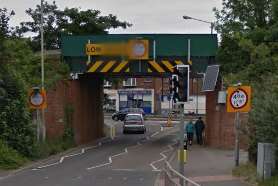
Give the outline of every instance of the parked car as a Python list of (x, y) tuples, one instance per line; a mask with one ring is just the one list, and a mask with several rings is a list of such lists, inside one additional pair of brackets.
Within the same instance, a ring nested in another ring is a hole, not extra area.
[(126, 108), (124, 109), (123, 109), (119, 111), (112, 114), (112, 119), (116, 121), (120, 120), (123, 121), (128, 113), (137, 113), (142, 114), (143, 118), (145, 115), (145, 114), (143, 110), (144, 109), (138, 108)]
[(143, 133), (143, 135), (146, 131), (146, 128), (144, 123), (144, 119), (142, 115), (143, 114), (135, 113), (130, 113), (126, 115), (124, 122), (123, 128), (123, 132), (124, 134), (132, 132), (136, 132)]

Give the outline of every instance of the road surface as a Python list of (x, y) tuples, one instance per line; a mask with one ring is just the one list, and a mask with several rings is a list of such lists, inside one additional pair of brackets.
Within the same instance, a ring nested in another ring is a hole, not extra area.
[(15, 174), (0, 178), (0, 186), (14, 186), (18, 185), (23, 186), (93, 186), (107, 186), (111, 185), (116, 186), (143, 186), (153, 186), (162, 165), (160, 152), (165, 151), (170, 154), (171, 152), (171, 145), (176, 141), (175, 128), (166, 129), (160, 127), (166, 124), (162, 122), (155, 122), (149, 121), (146, 122), (147, 130), (147, 134), (131, 134), (125, 135), (121, 134), (121, 124), (117, 124), (117, 136), (113, 141), (109, 140), (104, 140), (100, 143), (93, 146), (78, 149), (66, 155), (57, 157), (48, 161), (19, 172)]

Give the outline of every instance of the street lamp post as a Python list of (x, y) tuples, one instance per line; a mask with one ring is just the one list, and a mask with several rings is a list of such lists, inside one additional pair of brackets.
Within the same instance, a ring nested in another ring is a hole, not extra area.
[[(44, 36), (43, 21), (44, 23), (43, 17), (43, 13), (44, 9), (43, 0), (41, 0), (41, 21), (40, 26), (41, 42), (41, 89), (44, 90), (44, 83), (45, 79), (44, 68)], [(43, 107), (42, 110), (41, 127), (41, 140), (44, 141), (45, 141), (46, 136), (45, 119), (45, 111)]]
[(214, 23), (212, 22), (207, 21), (195, 18), (188, 16), (183, 16), (183, 19), (187, 20), (192, 19), (190, 20), (194, 20), (205, 23), (210, 24), (211, 32), (212, 35), (213, 33)]

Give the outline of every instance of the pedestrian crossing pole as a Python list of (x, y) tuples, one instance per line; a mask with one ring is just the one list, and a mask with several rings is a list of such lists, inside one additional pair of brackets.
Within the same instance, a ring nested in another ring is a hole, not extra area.
[[(179, 153), (180, 153), (179, 155), (180, 159), (179, 166), (179, 170), (181, 175), (184, 175), (184, 160), (185, 162), (184, 157), (184, 104), (182, 103), (179, 104), (180, 116), (180, 137), (179, 142), (180, 140), (179, 145)], [(184, 186), (184, 182), (183, 178), (180, 178), (180, 185), (183, 186)]]
[[(172, 118), (173, 120), (171, 110), (168, 115), (167, 126), (167, 127), (171, 127), (172, 125)], [(169, 108), (169, 110), (170, 110), (170, 109)]]

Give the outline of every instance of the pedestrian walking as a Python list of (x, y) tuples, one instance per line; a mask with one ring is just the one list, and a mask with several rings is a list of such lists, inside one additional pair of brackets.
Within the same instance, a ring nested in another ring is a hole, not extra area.
[(197, 143), (200, 145), (204, 144), (203, 143), (203, 134), (205, 127), (204, 123), (202, 119), (202, 117), (199, 117), (195, 124), (195, 128), (197, 140)]
[(189, 145), (192, 145), (193, 138), (194, 132), (194, 125), (192, 120), (191, 120), (186, 124), (185, 131), (187, 135), (187, 138)]

